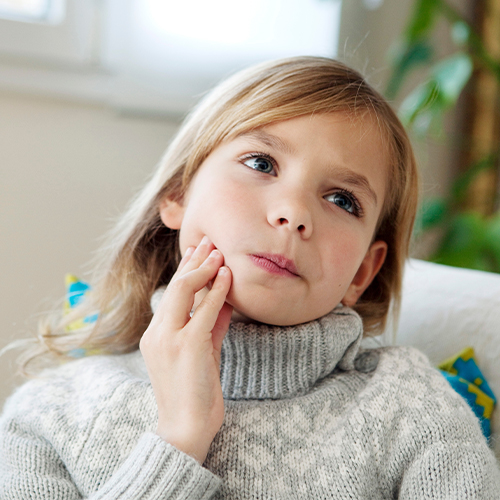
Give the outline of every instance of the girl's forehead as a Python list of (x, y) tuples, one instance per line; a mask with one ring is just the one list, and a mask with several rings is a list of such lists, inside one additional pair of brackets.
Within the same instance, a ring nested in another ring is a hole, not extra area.
[(364, 134), (370, 131), (374, 131), (385, 144), (387, 142), (389, 129), (386, 125), (384, 119), (377, 114), (374, 110), (363, 108), (351, 110), (343, 108), (333, 111), (308, 113), (265, 121), (256, 125), (250, 127), (246, 127), (241, 123), (235, 123), (233, 127), (221, 142), (228, 142), (242, 136), (259, 136), (259, 132), (266, 129), (285, 126), (289, 123), (292, 128), (299, 120), (303, 124), (311, 123), (311, 127), (315, 126), (315, 121), (323, 119), (333, 117), (337, 120), (342, 122), (342, 126), (349, 130), (353, 135), (360, 134)]
[[(261, 124), (257, 127), (247, 128), (229, 136), (221, 142), (229, 142), (241, 138), (255, 141), (286, 153), (293, 153), (294, 142), (301, 140), (303, 131), (327, 130), (325, 134), (314, 134), (328, 139), (328, 133), (333, 141), (338, 138), (340, 130), (347, 146), (352, 144), (355, 148), (357, 143), (364, 142), (368, 139), (389, 157), (390, 153), (388, 128), (373, 111), (366, 110), (354, 111), (339, 110), (331, 112), (312, 113)], [(334, 127), (330, 127), (333, 122)]]

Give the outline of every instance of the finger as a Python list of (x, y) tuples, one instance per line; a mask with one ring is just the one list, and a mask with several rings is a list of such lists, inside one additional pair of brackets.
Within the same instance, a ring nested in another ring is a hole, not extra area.
[(215, 247), (208, 237), (205, 235), (198, 245), (189, 259), (185, 264), (179, 274), (180, 275), (186, 274), (192, 270), (197, 268), (201, 266), (205, 261)]
[(189, 247), (188, 247), (177, 268), (176, 272), (173, 276), (183, 269), (186, 264), (190, 259), (194, 252), (196, 248), (197, 247), (191, 246)]
[[(189, 261), (195, 250), (195, 247), (191, 246), (187, 248), (187, 249), (184, 255), (179, 263), (178, 267), (171, 279), (171, 281), (177, 277), (179, 272), (183, 269), (187, 262)], [(168, 299), (165, 299), (166, 293), (166, 286), (162, 286), (162, 294), (160, 298), (155, 301), (156, 307), (153, 307), (153, 311), (156, 313), (162, 307), (162, 303)], [(159, 291), (158, 289), (153, 296), (154, 297)]]
[[(211, 290), (207, 294), (197, 308), (191, 320), (194, 329), (200, 331), (208, 331), (213, 332), (221, 311), (225, 303), (226, 298), (230, 288), (232, 279), (230, 269), (223, 265), (218, 271)], [(221, 319), (221, 323), (217, 328), (224, 327), (224, 322), (227, 318), (225, 312)], [(217, 335), (221, 336), (219, 330)]]
[[(172, 278), (173, 279), (186, 273), (200, 266), (206, 259), (212, 249), (215, 248), (206, 235), (196, 247), (192, 246), (189, 246), (180, 262), (176, 271)], [(188, 267), (187, 266), (188, 263), (192, 263)]]
[[(200, 245), (197, 247), (191, 246), (187, 248), (185, 253), (180, 262), (172, 278), (173, 279), (179, 276), (200, 265), (200, 252), (197, 252), (197, 250)], [(192, 259), (196, 253), (196, 259), (197, 265), (191, 265), (190, 268), (186, 268), (186, 266)], [(203, 253), (207, 253), (206, 251)]]
[(183, 328), (189, 320), (192, 307), (194, 303), (195, 293), (199, 291), (206, 286), (208, 282), (214, 278), (223, 262), (222, 254), (217, 250), (213, 250), (200, 267), (191, 271), (172, 280), (168, 286), (163, 299), (160, 305), (161, 313), (161, 317), (170, 328), (177, 329)]

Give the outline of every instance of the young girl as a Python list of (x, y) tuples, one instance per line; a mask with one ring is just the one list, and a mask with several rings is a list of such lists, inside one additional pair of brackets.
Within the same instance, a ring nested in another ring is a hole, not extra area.
[[(128, 211), (104, 247), (91, 292), (73, 313), (46, 324), (30, 360), (55, 356), (65, 360), (75, 348), (84, 346), (90, 355), (46, 371), (16, 391), (5, 406), (0, 428), (0, 497), (4, 499), (371, 499), (498, 499), (500, 474), (471, 410), (418, 351), (400, 347), (360, 350), (361, 337), (382, 332), (391, 305), (397, 313), (402, 277), (417, 201), (417, 171), (409, 140), (389, 105), (357, 73), (332, 59), (300, 57), (262, 64), (238, 74), (215, 89), (193, 112), (166, 153), (156, 173)], [(85, 321), (75, 330), (73, 321), (97, 315), (97, 322)]]

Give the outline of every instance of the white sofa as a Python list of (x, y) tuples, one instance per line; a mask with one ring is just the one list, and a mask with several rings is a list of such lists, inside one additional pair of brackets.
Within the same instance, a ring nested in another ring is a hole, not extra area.
[(499, 401), (492, 418), (492, 443), (496, 456), (500, 460), (500, 275), (478, 271), (455, 268), (411, 259), (405, 270), (402, 307), (399, 323), (395, 331), (391, 325), (378, 341), (387, 344), (410, 345), (418, 348), (428, 356), (431, 362), (435, 365), (456, 354), (465, 347), (470, 346), (474, 348), (478, 365)]

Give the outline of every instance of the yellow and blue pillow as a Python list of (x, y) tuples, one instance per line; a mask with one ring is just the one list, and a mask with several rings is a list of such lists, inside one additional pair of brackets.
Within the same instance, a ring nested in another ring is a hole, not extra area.
[[(64, 305), (64, 310), (66, 314), (68, 313), (79, 304), (90, 291), (90, 285), (80, 280), (76, 276), (69, 274), (65, 275), (66, 295)], [(69, 324), (66, 328), (68, 332), (77, 330), (89, 324), (93, 323), (97, 320), (98, 314), (94, 314), (83, 318), (77, 319)], [(98, 350), (81, 347), (70, 350), (68, 353), (69, 357), (79, 358), (94, 354), (99, 354)]]
[(491, 433), (491, 419), (493, 411), (497, 401), (495, 396), (478, 366), (476, 362), (474, 351), (472, 347), (467, 347), (457, 355), (441, 363), (438, 367), (455, 391), (459, 393), (467, 402), (480, 421), (483, 433), (489, 442)]

